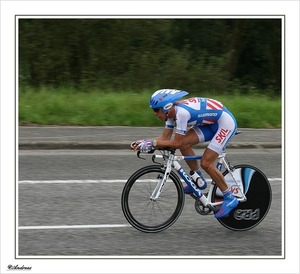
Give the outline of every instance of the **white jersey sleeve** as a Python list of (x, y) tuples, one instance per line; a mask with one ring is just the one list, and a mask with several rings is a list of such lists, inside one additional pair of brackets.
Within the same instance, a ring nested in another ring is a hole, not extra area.
[(168, 129), (174, 129), (175, 121), (175, 119), (173, 118), (168, 118), (165, 124), (165, 128)]
[(176, 118), (177, 116), (176, 125), (176, 133), (178, 134), (185, 135), (187, 131), (188, 120), (189, 121), (191, 117), (191, 115), (189, 111), (185, 109), (180, 107), (176, 107)]

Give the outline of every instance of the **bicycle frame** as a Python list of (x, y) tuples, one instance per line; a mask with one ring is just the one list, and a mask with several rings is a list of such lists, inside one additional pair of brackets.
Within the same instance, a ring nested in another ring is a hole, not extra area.
[[(154, 154), (151, 159), (156, 165), (148, 165), (139, 169), (130, 176), (123, 189), (121, 200), (122, 210), (125, 217), (132, 226), (140, 231), (153, 233), (163, 231), (172, 225), (179, 217), (183, 209), (185, 198), (185, 192), (183, 188), (184, 181), (189, 186), (192, 191), (188, 193), (195, 201), (195, 209), (198, 214), (205, 215), (218, 211), (223, 200), (223, 194), (213, 180), (204, 194), (195, 184), (191, 177), (180, 164), (180, 161), (198, 160), (202, 159), (202, 156), (175, 156), (176, 150), (171, 148), (158, 148), (144, 153), (151, 154), (158, 150), (161, 154)], [(241, 202), (226, 218), (218, 218), (219, 223), (230, 230), (239, 231), (243, 231), (251, 229), (258, 225), (266, 216), (270, 208), (272, 197), (271, 187), (268, 179), (262, 171), (253, 166), (246, 164), (230, 165), (225, 152), (217, 158), (216, 167), (222, 174), (228, 186), (237, 199)], [(140, 155), (141, 151), (137, 151), (137, 157), (144, 159)]]
[[(174, 168), (187, 185), (192, 188), (195, 195), (201, 202), (204, 206), (208, 207), (214, 211), (215, 211), (215, 207), (223, 203), (223, 201), (215, 202), (212, 203), (211, 200), (213, 190), (215, 183), (214, 181), (211, 182), (209, 190), (206, 197), (203, 192), (198, 188), (184, 169), (178, 162), (183, 160), (187, 161), (192, 160), (200, 160), (202, 157), (202, 155), (192, 156), (177, 156), (169, 151), (165, 150), (162, 155), (153, 155), (152, 159), (155, 163), (155, 159), (161, 159), (165, 160), (168, 159), (164, 163), (165, 168), (165, 172), (163, 177), (156, 186), (150, 197), (151, 200), (156, 201), (159, 197), (161, 193), (163, 187), (167, 180), (172, 169)], [(223, 166), (224, 166), (231, 176), (233, 181), (238, 188), (242, 192), (242, 197), (237, 199), (241, 202), (246, 201), (246, 197), (240, 188), (234, 177), (232, 170), (229, 163), (225, 157), (227, 153), (223, 152), (218, 158), (218, 161), (216, 165), (217, 168), (220, 172)]]

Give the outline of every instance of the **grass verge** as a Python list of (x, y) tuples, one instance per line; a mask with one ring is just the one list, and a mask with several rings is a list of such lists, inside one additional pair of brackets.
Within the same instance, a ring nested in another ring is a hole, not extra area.
[[(87, 93), (81, 92), (75, 92), (70, 89), (54, 89), (44, 88), (37, 91), (28, 88), (19, 90), (18, 99), (19, 125), (35, 124), (44, 125), (64, 125), (97, 126), (106, 126), (110, 125), (121, 126), (161, 126), (162, 122), (154, 116), (148, 105), (149, 98), (153, 91), (143, 91), (139, 93), (132, 92), (92, 91)], [(221, 101), (235, 116), (239, 127), (250, 128), (281, 128), (282, 108), (281, 98), (272, 98), (262, 95), (218, 95), (198, 94), (197, 96), (208, 97)], [(190, 96), (196, 96), (194, 93)]]

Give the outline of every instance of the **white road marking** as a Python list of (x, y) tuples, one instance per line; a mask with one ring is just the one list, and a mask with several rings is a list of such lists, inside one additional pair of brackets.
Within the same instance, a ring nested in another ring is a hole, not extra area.
[[(102, 184), (117, 183), (126, 183), (127, 181), (128, 180), (116, 179), (114, 180), (25, 180), (19, 181), (19, 184), (85, 184), (90, 183), (99, 184), (104, 183)], [(282, 181), (282, 178), (268, 178), (268, 179), (270, 182), (275, 181)], [(212, 180), (206, 180), (209, 182)], [(142, 181), (147, 181), (145, 180), (139, 180)]]
[(69, 225), (51, 226), (21, 226), (20, 225), (19, 230), (39, 230), (44, 229), (42, 230), (49, 229), (73, 229), (92, 228), (113, 228), (124, 227), (128, 227), (131, 225), (127, 224), (104, 224), (102, 225)]
[[(19, 184), (79, 184), (92, 183), (99, 184), (104, 183), (102, 184), (115, 183), (126, 183), (127, 181), (128, 180), (116, 179), (114, 180), (27, 180), (19, 181)], [(21, 226), (17, 229), (22, 230), (32, 230), (63, 229), (75, 229), (96, 228), (111, 228), (128, 227), (131, 225), (127, 224), (105, 224), (101, 225), (71, 225), (49, 226)], [(269, 181), (282, 181), (282, 178), (269, 178)], [(157, 180), (152, 180), (155, 181)]]
[(116, 179), (118, 180), (34, 180), (29, 180), (19, 181), (19, 184), (67, 184), (69, 183), (74, 184), (79, 183), (77, 184), (95, 183), (95, 184), (102, 183), (126, 183), (127, 180), (120, 180)]

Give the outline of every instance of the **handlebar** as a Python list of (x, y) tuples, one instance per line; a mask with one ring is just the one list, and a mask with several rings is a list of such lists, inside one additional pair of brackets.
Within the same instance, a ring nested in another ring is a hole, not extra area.
[(154, 148), (151, 150), (147, 152), (145, 152), (137, 151), (137, 157), (141, 159), (146, 160), (145, 158), (141, 157), (140, 156), (141, 153), (149, 154), (153, 154), (154, 152), (158, 150), (162, 152), (163, 151), (167, 151), (171, 153), (171, 154), (175, 154), (176, 149), (167, 147), (157, 147), (159, 148)]

